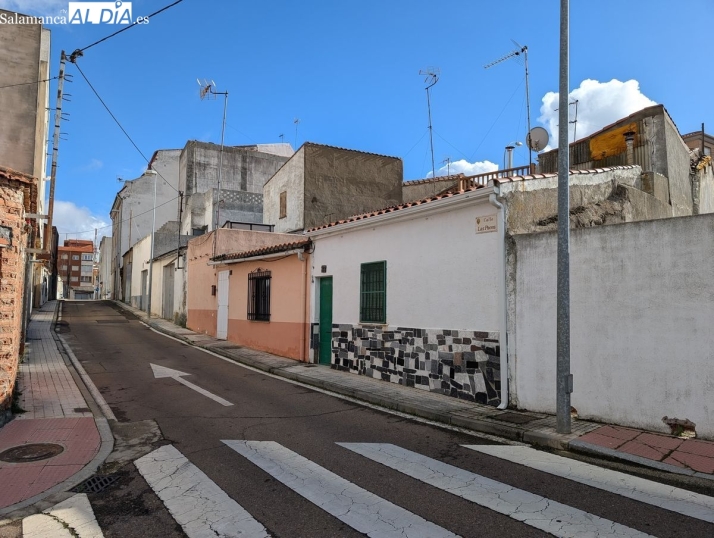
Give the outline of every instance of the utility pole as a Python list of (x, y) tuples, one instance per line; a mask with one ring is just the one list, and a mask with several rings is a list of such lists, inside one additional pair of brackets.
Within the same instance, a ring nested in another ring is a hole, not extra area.
[(58, 82), (57, 99), (55, 113), (55, 121), (53, 137), (53, 144), (50, 183), (47, 227), (48, 232), (45, 236), (44, 250), (49, 251), (51, 250), (50, 240), (52, 235), (52, 228), (56, 177), (58, 154), (60, 135), (60, 127), (62, 115), (63, 90), (65, 75), (65, 66), (67, 58), (63, 49), (61, 53)]
[(568, 134), (569, 90), (569, 0), (560, 0), (560, 61), (559, 84), (559, 138), (558, 161), (558, 226), (557, 249), (557, 357), (556, 380), (556, 408), (557, 432), (561, 434), (571, 434), (571, 394), (573, 390), (573, 379), (570, 370), (570, 262), (569, 181), (569, 138)]

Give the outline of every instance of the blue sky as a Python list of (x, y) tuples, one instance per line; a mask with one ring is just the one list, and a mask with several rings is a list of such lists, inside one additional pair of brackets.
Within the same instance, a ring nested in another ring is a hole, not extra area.
[[(225, 143), (233, 145), (278, 142), (280, 133), (292, 144), (309, 141), (402, 157), (406, 179), (424, 178), (431, 171), (425, 86), (420, 70), (436, 65), (442, 74), (431, 95), (436, 169), (449, 156), (452, 170), (477, 171), (503, 165), (504, 146), (526, 138), (524, 65), (514, 57), (487, 70), (482, 66), (514, 50), (512, 39), (529, 47), (531, 124), (553, 129), (558, 85), (559, 1), (530, 1), (318, 0), (255, 2), (220, 0), (186, 0), (155, 18), (86, 51), (77, 63), (147, 157), (160, 148), (182, 148), (188, 139), (220, 142), (222, 101), (199, 101), (196, 78), (215, 80), (219, 90), (230, 91)], [(699, 130), (703, 121), (714, 134), (714, 109), (710, 104), (712, 82), (708, 42), (714, 6), (712, 0), (587, 1), (571, 0), (571, 94), (579, 99), (578, 138), (653, 102), (664, 104), (682, 133)], [(62, 126), (69, 139), (61, 141), (56, 192), (59, 211), (56, 220), (61, 233), (89, 230), (109, 222), (108, 213), (122, 179), (138, 178), (146, 163), (117, 127), (72, 65), (71, 102), (64, 107), (72, 120)], [(60, 51), (82, 48), (119, 28), (106, 25), (52, 25), (52, 76), (57, 74)], [(0, 7), (41, 15), (58, 15), (68, 4), (63, 0), (0, 0)], [(134, 17), (152, 13), (173, 0), (134, 0)], [(516, 149), (515, 164), (528, 164), (528, 154), (524, 147)], [(296, 137), (294, 119), (300, 119)]]

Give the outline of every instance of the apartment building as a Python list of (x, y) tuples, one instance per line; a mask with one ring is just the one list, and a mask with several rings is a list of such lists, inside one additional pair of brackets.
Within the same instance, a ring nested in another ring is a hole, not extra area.
[(95, 298), (94, 251), (94, 245), (92, 241), (86, 240), (65, 240), (63, 246), (58, 247), (58, 286), (62, 289), (61, 298), (77, 300), (87, 300)]

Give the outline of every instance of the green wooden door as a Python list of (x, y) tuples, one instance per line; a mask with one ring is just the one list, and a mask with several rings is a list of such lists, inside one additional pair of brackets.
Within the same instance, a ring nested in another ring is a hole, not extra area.
[(324, 277), (319, 279), (320, 285), (319, 336), (319, 364), (331, 365), (332, 351), (332, 298), (333, 294), (332, 277)]

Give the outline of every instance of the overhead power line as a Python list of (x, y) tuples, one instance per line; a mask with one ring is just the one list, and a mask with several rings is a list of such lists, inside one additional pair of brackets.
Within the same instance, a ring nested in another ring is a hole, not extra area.
[[(149, 165), (150, 161), (137, 145), (128, 133), (124, 128), (94, 87), (76, 62), (73, 63), (96, 96), (112, 118), (134, 147)], [(157, 171), (156, 171), (159, 177), (169, 186), (175, 191), (179, 191), (172, 185)]]
[(32, 85), (46, 82), (60, 78), (57, 76), (51, 78), (29, 82), (13, 84), (10, 85), (0, 86), (0, 89), (2, 89), (23, 86), (28, 85)]
[[(82, 56), (84, 51), (113, 37), (123, 32), (124, 32), (140, 23), (136, 21), (130, 25), (123, 28), (81, 49), (77, 49), (72, 53), (70, 57), (73, 62), (77, 56)], [(143, 18), (150, 19), (182, 2), (184, 0), (178, 0), (166, 6), (151, 14)]]

